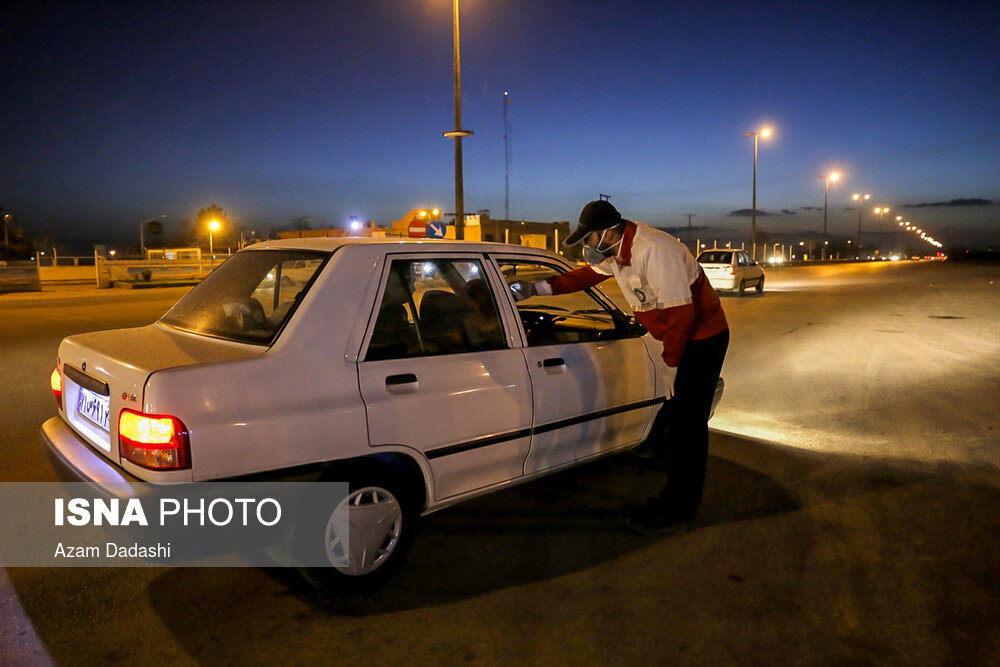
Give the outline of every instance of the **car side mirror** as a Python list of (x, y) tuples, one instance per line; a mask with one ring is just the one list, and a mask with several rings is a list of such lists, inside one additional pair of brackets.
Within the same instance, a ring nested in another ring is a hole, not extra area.
[(640, 337), (646, 334), (647, 330), (636, 319), (633, 315), (628, 315), (623, 324), (623, 328), (625, 337)]

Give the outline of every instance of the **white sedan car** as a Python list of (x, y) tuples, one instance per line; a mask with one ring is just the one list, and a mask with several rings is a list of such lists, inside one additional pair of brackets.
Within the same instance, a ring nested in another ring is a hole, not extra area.
[(419, 515), (639, 444), (649, 437), (665, 398), (660, 345), (599, 290), (514, 301), (507, 284), (515, 280), (544, 278), (572, 268), (562, 257), (543, 251), (504, 244), (324, 238), (265, 242), (236, 253), (155, 322), (145, 327), (73, 335), (62, 341), (51, 380), (60, 413), (41, 427), (48, 457), (61, 477), (72, 481), (164, 483), (257, 478), (348, 481), (351, 532), (349, 564), (309, 570), (315, 579), (347, 589), (363, 589), (382, 580), (402, 562)]
[(765, 279), (763, 268), (744, 251), (740, 250), (722, 249), (715, 248), (701, 252), (697, 260), (701, 265), (712, 287), (717, 290), (737, 291), (740, 296), (744, 295), (747, 287), (753, 286), (758, 293), (762, 293)]

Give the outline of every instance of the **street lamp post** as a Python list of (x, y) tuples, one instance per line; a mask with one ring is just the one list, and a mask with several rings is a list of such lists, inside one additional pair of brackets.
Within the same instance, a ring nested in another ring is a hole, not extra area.
[(214, 253), (214, 242), (213, 233), (219, 229), (220, 225), (218, 221), (213, 220), (209, 222), (210, 240), (210, 255), (212, 260), (216, 259), (215, 258)]
[(826, 241), (828, 232), (828, 202), (829, 186), (831, 181), (835, 182), (840, 178), (840, 173), (832, 172), (823, 177), (819, 177), (825, 180), (824, 212), (823, 217), (823, 240)]
[(889, 207), (877, 207), (873, 210), (878, 216), (878, 222), (876, 238), (878, 239), (881, 238), (881, 228), (884, 215), (890, 211)]
[(455, 217), (456, 239), (460, 240), (464, 238), (464, 197), (462, 147), (462, 137), (473, 135), (471, 130), (462, 130), (461, 111), (460, 39), (459, 20), (459, 0), (453, 0), (453, 40), (454, 100), (454, 129), (443, 133), (445, 137), (455, 139)]
[(752, 200), (752, 209), (751, 236), (750, 240), (754, 255), (756, 254), (756, 186), (758, 143), (758, 136), (768, 138), (772, 132), (769, 128), (765, 128), (756, 132), (745, 133), (745, 136), (753, 136), (754, 140), (753, 177)]
[(859, 259), (860, 259), (861, 247), (861, 225), (863, 206), (863, 201), (870, 199), (870, 194), (866, 194), (862, 195), (858, 193), (854, 193), (852, 198), (858, 202), (858, 221), (857, 244), (857, 250)]
[(8, 230), (10, 222), (13, 217), (9, 214), (4, 213), (2, 217), (4, 225), (4, 260), (9, 262), (9, 253)]

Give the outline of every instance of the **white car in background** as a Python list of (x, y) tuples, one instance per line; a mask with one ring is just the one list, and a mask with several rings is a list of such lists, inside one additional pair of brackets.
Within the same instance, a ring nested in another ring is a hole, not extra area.
[(713, 248), (702, 252), (696, 260), (701, 265), (712, 287), (717, 290), (736, 291), (740, 296), (744, 295), (747, 288), (753, 286), (758, 293), (763, 293), (764, 282), (765, 278), (763, 268), (744, 251), (738, 250)]
[[(364, 590), (386, 578), (404, 559), (419, 515), (637, 445), (649, 437), (665, 400), (661, 346), (599, 290), (515, 301), (507, 285), (514, 280), (545, 278), (573, 268), (561, 257), (545, 251), (501, 244), (373, 239), (298, 239), (261, 243), (236, 253), (177, 303), (158, 322), (144, 327), (73, 335), (62, 341), (51, 381), (60, 412), (41, 427), (48, 458), (63, 480), (103, 483), (130, 481), (161, 483), (258, 478), (349, 482), (350, 564), (307, 570), (312, 580), (349, 590)], [(337, 535), (304, 535), (333, 547)], [(724, 390), (721, 379), (716, 389), (716, 405)]]

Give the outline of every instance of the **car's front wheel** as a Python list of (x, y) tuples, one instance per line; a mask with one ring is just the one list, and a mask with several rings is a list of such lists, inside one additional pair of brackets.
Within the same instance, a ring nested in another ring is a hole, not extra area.
[(321, 546), (323, 566), (311, 565), (302, 569), (306, 579), (318, 587), (329, 592), (353, 594), (368, 592), (382, 585), (402, 564), (411, 545), (420, 511), (407, 487), (393, 476), (381, 474), (355, 477), (349, 480), (349, 495), (325, 514), (326, 520), (297, 530), (297, 543), (308, 546), (308, 552), (314, 554)]

